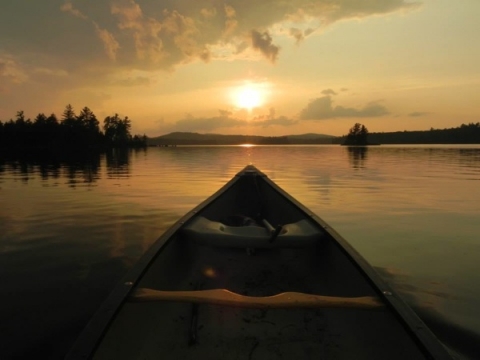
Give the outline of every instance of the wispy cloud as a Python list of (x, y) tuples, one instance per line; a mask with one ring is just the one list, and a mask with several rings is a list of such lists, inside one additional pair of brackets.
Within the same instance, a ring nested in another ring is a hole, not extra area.
[(193, 115), (189, 114), (184, 118), (177, 121), (174, 124), (168, 131), (205, 131), (207, 132), (222, 128), (228, 128), (245, 126), (248, 122), (245, 120), (237, 119), (231, 116), (230, 112), (224, 111), (220, 111), (220, 113), (218, 116), (210, 117), (194, 117)]
[(276, 112), (274, 108), (271, 108), (268, 115), (259, 116), (254, 118), (250, 124), (256, 126), (260, 126), (265, 127), (278, 125), (279, 126), (291, 126), (296, 124), (300, 121), (284, 116), (276, 116)]
[(105, 51), (108, 57), (112, 60), (116, 60), (116, 56), (118, 49), (119, 51), (120, 46), (118, 42), (115, 38), (112, 33), (105, 29), (100, 28), (95, 22), (94, 24), (97, 35), (102, 42), (104, 46)]
[(428, 112), (424, 112), (416, 111), (417, 112), (412, 112), (407, 115), (410, 117), (420, 117), (425, 116), (429, 114)]
[(112, 84), (118, 86), (130, 87), (143, 86), (152, 84), (152, 80), (150, 78), (141, 76), (138, 76), (134, 77), (130, 77), (116, 80), (112, 81)]
[(82, 19), (86, 20), (89, 18), (77, 9), (75, 8), (71, 2), (67, 1), (60, 7), (60, 10), (64, 12), (69, 13), (74, 16)]
[(207, 132), (216, 131), (220, 129), (247, 127), (289, 126), (297, 124), (298, 120), (291, 119), (285, 116), (275, 116), (275, 109), (270, 109), (269, 115), (258, 116), (250, 120), (248, 120), (236, 117), (232, 112), (224, 110), (220, 110), (218, 116), (208, 117), (196, 117), (190, 114), (189, 114), (184, 118), (177, 121), (172, 126), (165, 125), (163, 121), (160, 123), (163, 132), (181, 131), (194, 131)]
[(285, 116), (278, 116), (280, 117), (268, 118), (261, 120), (257, 120), (251, 123), (251, 125), (258, 126), (267, 127), (276, 125), (279, 126), (290, 126), (294, 125), (298, 123), (298, 120), (295, 120)]
[(324, 95), (337, 95), (337, 94), (334, 90), (330, 89), (326, 89), (321, 92)]
[(12, 56), (8, 55), (0, 55), (0, 78), (5, 79), (2, 81), (8, 81), (16, 84), (20, 84), (25, 82), (28, 80), (28, 76), (26, 72), (22, 67)]

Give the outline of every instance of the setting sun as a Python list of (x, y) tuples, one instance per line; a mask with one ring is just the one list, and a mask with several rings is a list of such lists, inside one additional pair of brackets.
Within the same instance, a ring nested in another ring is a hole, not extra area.
[(264, 100), (264, 95), (261, 88), (257, 85), (251, 84), (246, 84), (236, 89), (233, 94), (233, 99), (235, 106), (245, 109), (251, 110), (254, 108), (261, 106)]

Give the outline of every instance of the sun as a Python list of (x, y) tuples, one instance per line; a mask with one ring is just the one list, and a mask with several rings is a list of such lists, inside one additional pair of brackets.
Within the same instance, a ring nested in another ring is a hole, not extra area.
[(264, 100), (264, 94), (260, 86), (253, 84), (246, 84), (242, 86), (235, 89), (233, 93), (233, 99), (235, 106), (251, 111), (254, 108), (261, 106)]
[(240, 89), (237, 95), (236, 100), (236, 105), (241, 108), (245, 108), (250, 109), (257, 107), (261, 104), (261, 96), (260, 92), (256, 89), (251, 87), (245, 87), (241, 89)]

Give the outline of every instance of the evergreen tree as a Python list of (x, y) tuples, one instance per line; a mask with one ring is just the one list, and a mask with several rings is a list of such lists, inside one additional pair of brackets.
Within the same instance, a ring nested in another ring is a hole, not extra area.
[(345, 143), (343, 144), (348, 145), (367, 145), (368, 143), (367, 139), (368, 137), (368, 129), (363, 125), (359, 123), (357, 123), (351, 128), (350, 128), (349, 132), (346, 137)]
[(130, 132), (131, 124), (131, 120), (127, 117), (121, 119), (117, 113), (113, 116), (109, 116), (104, 119), (104, 129), (106, 141), (110, 144), (114, 146), (128, 146), (132, 138)]
[(62, 125), (63, 125), (69, 128), (74, 128), (76, 124), (76, 117), (75, 113), (71, 104), (68, 104), (65, 108), (65, 109), (62, 115)]

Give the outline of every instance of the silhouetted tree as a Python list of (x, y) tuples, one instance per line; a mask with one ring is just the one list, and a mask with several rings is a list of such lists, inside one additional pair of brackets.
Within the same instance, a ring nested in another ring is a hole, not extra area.
[(82, 127), (82, 133), (84, 137), (84, 141), (90, 146), (98, 144), (102, 141), (103, 136), (100, 130), (99, 123), (95, 115), (88, 107), (84, 107), (81, 111), (77, 118), (77, 120)]
[(23, 111), (18, 111), (15, 118), (5, 122), (0, 121), (0, 147), (10, 149), (20, 150), (36, 148), (43, 149), (63, 149), (78, 150), (94, 148), (121, 147), (146, 147), (146, 136), (135, 135), (133, 138), (130, 133), (131, 121), (128, 117), (121, 119), (118, 114), (105, 118), (104, 125), (105, 134), (101, 131), (99, 122), (95, 115), (88, 107), (84, 107), (77, 117), (72, 106), (68, 104), (62, 114), (62, 119), (60, 123), (54, 113), (47, 117), (44, 113), (38, 113), (33, 122), (26, 118)]
[(132, 139), (131, 134), (130, 136), (131, 120), (126, 117), (122, 120), (117, 113), (113, 116), (107, 116), (104, 120), (104, 128), (105, 136), (106, 140), (110, 145), (123, 147), (129, 145)]
[(83, 126), (84, 128), (88, 129), (89, 132), (96, 133), (100, 132), (99, 123), (95, 115), (88, 107), (84, 107), (77, 118)]
[(75, 113), (71, 104), (68, 104), (65, 109), (62, 115), (62, 125), (63, 125), (70, 128), (74, 128), (77, 122)]
[(368, 143), (367, 139), (368, 137), (368, 129), (363, 125), (359, 123), (357, 123), (351, 128), (350, 128), (349, 132), (346, 137), (345, 143), (343, 144), (348, 145), (367, 145)]

